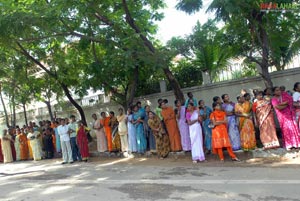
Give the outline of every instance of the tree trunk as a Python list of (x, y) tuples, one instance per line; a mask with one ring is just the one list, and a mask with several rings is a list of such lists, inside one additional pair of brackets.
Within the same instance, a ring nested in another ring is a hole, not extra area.
[(52, 122), (53, 118), (54, 119), (51, 106), (50, 101), (44, 101), (44, 102), (46, 105), (48, 110), (49, 116)]
[(15, 99), (15, 95), (13, 95), (12, 98), (12, 127), (14, 127), (15, 129), (16, 123), (16, 108)]
[(8, 114), (7, 111), (4, 101), (2, 94), (1, 84), (0, 86), (0, 95), (1, 101), (3, 108), (5, 116), (6, 126), (9, 128), (10, 127)]
[(172, 88), (174, 92), (175, 97), (176, 99), (181, 101), (183, 104), (185, 101), (184, 95), (178, 82), (168, 67), (166, 68), (163, 69), (163, 70)]
[(81, 120), (85, 126), (87, 126), (86, 117), (85, 119), (85, 114), (81, 106), (75, 101), (71, 95), (69, 90), (67, 86), (63, 84), (61, 84), (62, 88), (65, 93), (65, 94), (71, 103), (78, 111), (80, 115), (81, 119)]
[(266, 88), (272, 88), (273, 86), (273, 85), (269, 72), (268, 67), (269, 69), (269, 47), (268, 36), (265, 28), (263, 24), (262, 23), (262, 15), (259, 15), (257, 19), (259, 31), (259, 36), (261, 44), (262, 50), (262, 54), (261, 69), (261, 74), (265, 84)]
[(205, 85), (206, 84), (211, 84), (212, 82), (211, 76), (210, 75), (208, 71), (201, 71), (203, 80), (203, 84)]
[(123, 106), (126, 112), (129, 106), (130, 107), (133, 103), (133, 102), (136, 92), (138, 84), (139, 69), (138, 66), (135, 66), (134, 72), (133, 75), (133, 79), (130, 84), (128, 88), (128, 94), (125, 94), (126, 100), (127, 98), (126, 102), (126, 106), (125, 108), (123, 104)]
[(25, 125), (28, 126), (28, 122), (26, 108), (26, 104), (24, 103), (22, 103), (23, 107), (24, 117), (25, 121)]
[[(149, 51), (154, 54), (156, 51), (156, 50), (153, 44), (144, 34), (140, 29), (136, 23), (133, 17), (132, 17), (128, 7), (127, 2), (126, 0), (122, 0), (123, 8), (125, 12), (125, 19), (128, 24), (139, 36), (143, 42), (146, 48), (148, 48)], [(184, 96), (180, 86), (178, 82), (170, 70), (169, 67), (167, 67), (163, 69), (163, 70), (174, 92), (175, 98), (181, 101), (184, 101)]]

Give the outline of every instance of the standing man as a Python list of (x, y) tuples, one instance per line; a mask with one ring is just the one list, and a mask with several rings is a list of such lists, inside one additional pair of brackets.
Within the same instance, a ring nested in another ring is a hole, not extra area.
[(60, 137), (62, 150), (62, 154), (63, 160), (62, 164), (71, 163), (73, 163), (72, 152), (70, 141), (69, 131), (69, 127), (65, 124), (65, 119), (61, 119), (61, 125), (57, 128), (58, 132), (58, 134)]
[(188, 103), (192, 102), (194, 106), (194, 107), (198, 107), (197, 101), (194, 97), (193, 99), (193, 95), (192, 92), (188, 92), (187, 94), (188, 98), (185, 102), (185, 107), (187, 108), (188, 107)]
[(77, 145), (77, 134), (78, 124), (76, 123), (76, 119), (74, 115), (71, 115), (70, 117), (71, 121), (68, 125), (69, 130), (70, 134), (70, 140), (72, 152), (72, 157), (74, 161), (82, 161), (81, 155), (79, 149)]
[(182, 149), (180, 136), (175, 113), (172, 107), (168, 107), (166, 104), (166, 101), (163, 101), (161, 105), (162, 111), (161, 113), (165, 124), (166, 126), (170, 141), (170, 147), (172, 152), (181, 151)]

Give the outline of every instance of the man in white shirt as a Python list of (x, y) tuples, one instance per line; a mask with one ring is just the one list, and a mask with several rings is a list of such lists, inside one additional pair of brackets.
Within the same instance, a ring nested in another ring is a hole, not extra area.
[(76, 123), (76, 119), (74, 115), (71, 115), (70, 117), (71, 121), (68, 125), (70, 133), (70, 141), (72, 152), (72, 156), (74, 161), (82, 161), (82, 160), (81, 156), (80, 151), (77, 145), (77, 134), (78, 124)]
[(68, 125), (65, 124), (65, 119), (61, 119), (61, 125), (57, 127), (58, 135), (60, 136), (62, 152), (63, 162), (62, 164), (71, 163), (73, 163), (72, 151), (70, 143), (69, 129)]

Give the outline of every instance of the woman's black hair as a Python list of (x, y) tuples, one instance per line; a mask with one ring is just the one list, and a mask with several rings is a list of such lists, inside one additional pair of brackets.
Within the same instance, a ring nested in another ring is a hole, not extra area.
[(151, 113), (155, 116), (156, 115), (153, 111), (149, 111), (149, 115)]
[(229, 94), (224, 94), (221, 96), (222, 100), (224, 100), (225, 96)]
[(176, 106), (179, 101), (177, 98), (174, 102), (174, 103)]
[(190, 105), (194, 107), (194, 103), (193, 102), (189, 102), (188, 105)]
[(218, 105), (220, 105), (220, 103), (214, 102), (213, 101), (212, 108), (214, 108)]
[(266, 94), (262, 91), (257, 91), (259, 92), (256, 92), (255, 96), (261, 95), (264, 96)]
[(168, 99), (164, 99), (163, 101), (166, 105), (168, 103)]
[(281, 89), (277, 86), (276, 86), (272, 88), (272, 92), (274, 93), (277, 88)]
[(245, 99), (247, 96), (251, 96), (250, 93), (245, 93), (244, 96)]
[(297, 87), (298, 89), (298, 85), (300, 84), (300, 82), (296, 82), (294, 85), (293, 89), (295, 92)]
[(219, 101), (217, 100), (221, 97), (218, 96), (214, 96), (216, 97), (213, 97), (213, 102)]
[(199, 106), (200, 104), (203, 100), (199, 100), (198, 103)]
[(108, 112), (113, 115), (116, 114), (112, 111)]
[(101, 112), (100, 116), (101, 114), (101, 117), (104, 113), (105, 115), (105, 112)]

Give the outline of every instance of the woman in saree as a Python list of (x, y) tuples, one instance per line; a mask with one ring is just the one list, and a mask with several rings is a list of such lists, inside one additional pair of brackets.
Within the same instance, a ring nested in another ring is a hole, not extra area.
[(32, 149), (33, 158), (35, 161), (43, 159), (42, 158), (40, 150), (40, 146), (39, 139), (41, 136), (41, 135), (38, 131), (34, 131), (34, 133), (32, 128), (29, 128), (29, 132), (27, 136), (27, 139), (31, 140), (30, 141), (30, 145)]
[(22, 127), (21, 132), (21, 133), (19, 137), (20, 147), (20, 160), (27, 160), (28, 158), (29, 153), (29, 149), (27, 139), (26, 133), (25, 135), (24, 130)]
[(92, 116), (92, 117), (94, 121), (92, 124), (96, 135), (97, 143), (97, 151), (101, 153), (106, 152), (107, 150), (107, 140), (105, 135), (104, 126), (103, 126), (104, 124), (103, 119), (99, 119), (97, 118), (97, 114), (94, 113)]
[(175, 100), (176, 112), (177, 110), (176, 115), (177, 121), (180, 133), (181, 139), (182, 150), (185, 151), (191, 151), (191, 142), (189, 132), (189, 127), (187, 123), (186, 116), (186, 107), (183, 105), (182, 104), (180, 100)]
[(11, 142), (13, 142), (13, 140), (11, 136), (8, 132), (9, 131), (5, 129), (4, 131), (3, 129), (3, 135), (1, 137), (1, 145), (3, 157), (3, 161), (4, 163), (8, 163), (13, 162), (13, 157), (11, 147)]
[(82, 158), (82, 161), (87, 162), (89, 158), (89, 152), (88, 143), (87, 132), (90, 130), (86, 127), (85, 127), (82, 121), (78, 121), (78, 126), (77, 135), (77, 139), (76, 137), (78, 147)]
[(238, 99), (238, 104), (235, 105), (235, 113), (239, 118), (239, 126), (240, 132), (241, 146), (244, 151), (249, 151), (255, 149), (256, 147), (255, 130), (254, 125), (252, 120), (251, 111), (252, 108), (250, 102), (245, 100), (244, 96), (239, 96)]
[(136, 135), (136, 131), (135, 127), (132, 122), (133, 122), (133, 116), (132, 109), (130, 106), (127, 111), (127, 119), (128, 135), (128, 151), (131, 153), (129, 154), (137, 152), (137, 144)]
[(298, 126), (299, 130), (300, 128), (300, 82), (296, 82), (294, 85), (294, 86), (293, 90), (295, 91), (293, 95), (293, 102), (295, 103), (293, 103), (295, 110), (295, 116), (296, 122)]
[(147, 146), (146, 138), (144, 133), (144, 129), (142, 117), (142, 113), (139, 112), (139, 109), (137, 105), (136, 104), (133, 108), (134, 112), (133, 116), (133, 120), (132, 123), (134, 124), (135, 128), (137, 144), (137, 152), (141, 154), (144, 154), (146, 150)]
[(160, 157), (160, 159), (163, 159), (168, 156), (168, 155), (170, 151), (170, 143), (168, 135), (164, 129), (161, 122), (160, 118), (151, 111), (149, 111), (148, 116), (149, 114), (148, 124), (152, 131), (155, 138), (156, 145), (156, 149), (158, 157)]
[(211, 113), (212, 113), (212, 109), (210, 107), (206, 106), (205, 107), (205, 102), (202, 100), (200, 100), (199, 103), (199, 109), (200, 115), (202, 119), (202, 126), (204, 134), (204, 143), (206, 151), (206, 154), (210, 154), (211, 152), (212, 147), (211, 147), (212, 142), (211, 140), (212, 134), (212, 130), (213, 129), (209, 128), (210, 121), (211, 122), (209, 118)]
[(110, 125), (110, 117), (107, 117), (105, 112), (101, 112), (101, 115), (103, 122), (102, 121), (104, 128), (107, 140), (107, 143), (108, 151), (111, 152), (113, 151), (112, 136), (112, 131)]
[(201, 161), (205, 161), (205, 157), (203, 149), (203, 141), (202, 130), (200, 122), (201, 122), (201, 117), (198, 110), (194, 106), (192, 102), (191, 102), (189, 103), (188, 104), (188, 110), (186, 114), (186, 118), (189, 126), (189, 130), (191, 142), (191, 151), (193, 163), (196, 163)]
[(231, 143), (232, 148), (234, 151), (242, 149), (241, 148), (241, 142), (239, 130), (237, 124), (235, 112), (235, 103), (231, 102), (228, 94), (223, 94), (222, 97), (223, 100), (222, 109), (226, 112), (227, 118), (228, 123), (227, 124), (228, 133)]
[(263, 98), (263, 91), (259, 91), (256, 95), (256, 100), (257, 100), (253, 105), (252, 109), (254, 114), (255, 120), (255, 124), (259, 127), (260, 135), (260, 139), (263, 145), (264, 149), (269, 149), (276, 148), (280, 147), (280, 146), (276, 133), (276, 128), (274, 120), (274, 116), (272, 108), (270, 101)]
[(295, 115), (293, 109), (293, 100), (291, 96), (286, 93), (281, 92), (280, 88), (278, 87), (274, 87), (273, 90), (274, 97), (272, 99), (272, 104), (276, 112), (279, 123), (281, 129), (283, 140), (283, 146), (288, 150), (292, 149), (293, 148), (299, 148), (300, 146), (300, 138), (299, 129), (296, 122), (295, 117)]
[(239, 161), (239, 160), (233, 152), (231, 145), (231, 144), (227, 130), (227, 114), (222, 110), (221, 105), (220, 103), (214, 102), (212, 106), (214, 110), (210, 115), (210, 119), (215, 126), (212, 130), (212, 151), (214, 154), (218, 154), (219, 158), (220, 158), (221, 162), (224, 162), (223, 148), (226, 148), (233, 162), (234, 161)]
[(111, 128), (112, 134), (112, 141), (113, 151), (117, 152), (121, 151), (121, 143), (120, 136), (118, 130), (118, 122), (116, 117), (113, 111), (110, 111), (109, 116), (110, 114), (110, 119), (109, 124)]
[(20, 128), (17, 128), (16, 131), (16, 135), (15, 137), (14, 144), (16, 152), (16, 161), (20, 161), (21, 160), (20, 155), (21, 157), (20, 143), (20, 139), (19, 141), (21, 133), (21, 132)]
[(124, 113), (124, 112), (123, 108), (119, 108), (119, 115), (117, 116), (117, 120), (119, 124), (118, 127), (118, 132), (120, 136), (121, 144), (121, 146), (122, 152), (127, 154), (128, 150), (128, 134), (127, 121), (127, 117)]
[(55, 149), (57, 153), (61, 153), (61, 146), (60, 137), (58, 133), (57, 127), (59, 126), (59, 122), (57, 121), (55, 121), (53, 125), (54, 132), (55, 136)]
[(149, 117), (149, 113), (151, 110), (149, 105), (146, 105), (144, 109), (145, 109), (144, 126), (144, 131), (146, 135), (147, 140), (149, 149), (151, 153), (155, 153), (156, 151), (156, 146), (155, 137), (151, 128), (148, 123)]

